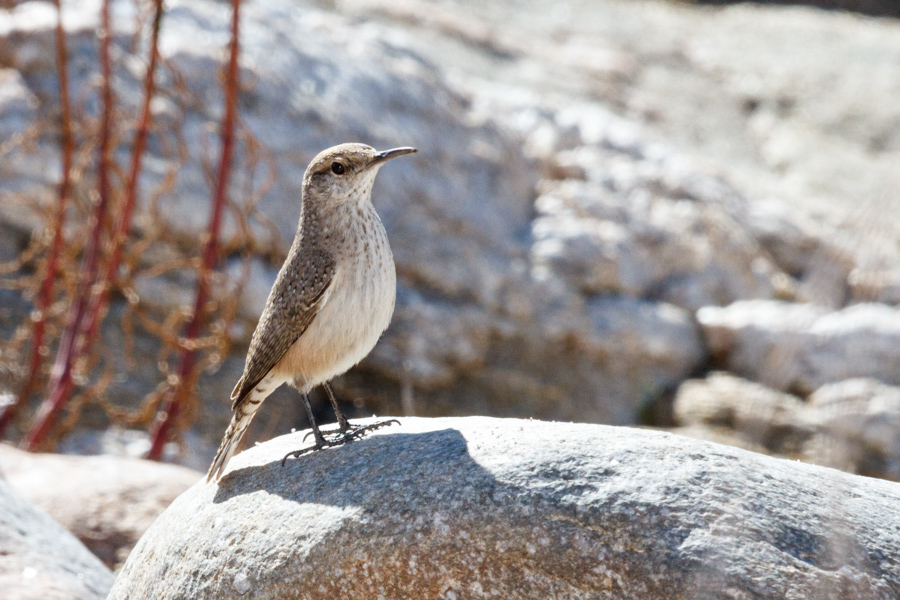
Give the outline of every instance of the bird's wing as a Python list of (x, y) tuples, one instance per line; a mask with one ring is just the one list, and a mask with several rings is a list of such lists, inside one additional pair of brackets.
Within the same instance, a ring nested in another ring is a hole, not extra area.
[(322, 250), (304, 253), (293, 252), (279, 274), (267, 301), (266, 307), (254, 332), (245, 365), (244, 373), (231, 394), (233, 400), (232, 411), (250, 393), (281, 359), (292, 345), (308, 328), (329, 297), (335, 270), (335, 262), (330, 254)]

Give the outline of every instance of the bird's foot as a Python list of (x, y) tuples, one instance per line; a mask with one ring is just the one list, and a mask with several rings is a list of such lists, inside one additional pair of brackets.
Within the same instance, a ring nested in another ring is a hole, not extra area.
[[(363, 437), (366, 433), (394, 424), (400, 425), (399, 421), (395, 419), (391, 419), (364, 426), (348, 424), (347, 428), (322, 431), (323, 436), (329, 436), (333, 435), (338, 436), (331, 440), (336, 445), (340, 445)], [(315, 432), (311, 431), (304, 436), (304, 441)]]
[[(400, 425), (399, 421), (395, 419), (390, 419), (363, 426), (361, 425), (349, 425), (345, 431), (336, 430), (328, 431), (322, 431), (323, 437), (313, 446), (289, 453), (282, 458), (281, 465), (284, 466), (289, 457), (297, 458), (305, 454), (321, 450), (325, 448), (340, 446), (361, 438), (369, 432), (395, 424)], [(328, 440), (323, 436), (338, 433), (336, 438)], [(313, 435), (315, 432), (311, 431), (304, 437), (304, 441), (309, 435)]]
[(391, 419), (378, 422), (372, 424), (363, 426), (359, 425), (351, 425), (346, 432), (343, 432), (341, 436), (335, 440), (344, 443), (358, 439), (359, 439), (369, 432), (395, 424), (400, 425), (399, 421), (395, 419)]
[[(341, 429), (325, 430), (321, 430), (322, 435), (325, 436), (340, 435), (351, 432), (356, 426), (349, 426), (348, 429), (342, 431)], [(314, 431), (310, 431), (306, 433), (303, 439), (304, 443), (310, 436), (314, 435)]]
[(328, 447), (339, 445), (345, 442), (337, 443), (323, 438), (323, 439), (319, 441), (313, 446), (288, 453), (283, 458), (281, 462), (282, 467), (286, 464), (286, 460), (290, 457), (298, 458), (305, 454), (318, 451)]

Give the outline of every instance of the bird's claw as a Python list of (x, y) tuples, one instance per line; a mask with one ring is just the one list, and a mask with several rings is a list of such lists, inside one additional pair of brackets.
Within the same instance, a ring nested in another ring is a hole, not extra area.
[[(391, 419), (364, 426), (360, 425), (350, 425), (346, 430), (337, 429), (333, 430), (321, 431), (323, 436), (338, 435), (331, 441), (339, 445), (360, 438), (367, 433), (393, 424), (401, 425), (399, 421), (395, 419)], [(310, 431), (304, 436), (303, 441), (307, 440), (309, 436), (314, 435), (314, 431)]]
[[(391, 419), (367, 425), (352, 425), (345, 431), (336, 430), (326, 431), (322, 431), (323, 437), (323, 443), (289, 453), (282, 458), (281, 465), (284, 466), (289, 457), (297, 458), (302, 455), (324, 449), (325, 448), (339, 446), (361, 438), (367, 433), (394, 424), (400, 425), (399, 421), (395, 419)], [(336, 438), (329, 440), (324, 438), (325, 435), (331, 435), (334, 434), (340, 434)], [(304, 437), (304, 442), (309, 435), (313, 435), (314, 431), (310, 431)]]
[(299, 458), (301, 455), (317, 451), (322, 449), (341, 444), (327, 440), (323, 440), (324, 443), (314, 445), (314, 446), (291, 452), (284, 456), (281, 462), (282, 467), (286, 464), (286, 460), (290, 457)]
[[(342, 434), (347, 432), (343, 432), (339, 429), (332, 430), (322, 430), (321, 433), (324, 436), (328, 436), (336, 434)], [(304, 443), (311, 435), (314, 435), (314, 431), (310, 430), (310, 431), (306, 433), (303, 439)], [(350, 426), (350, 429), (352, 429), (356, 426)]]
[(352, 430), (345, 433), (343, 437), (348, 438), (347, 441), (358, 439), (362, 437), (367, 433), (394, 424), (401, 425), (398, 419), (390, 419), (383, 421), (377, 422), (370, 425), (362, 426), (352, 426)]

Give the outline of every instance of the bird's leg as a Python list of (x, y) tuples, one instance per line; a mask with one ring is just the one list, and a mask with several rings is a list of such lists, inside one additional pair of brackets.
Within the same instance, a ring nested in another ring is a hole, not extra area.
[[(337, 400), (329, 383), (325, 382), (323, 385), (336, 415), (340, 429), (321, 432), (328, 435), (339, 433), (341, 435), (330, 442), (331, 445), (339, 445), (362, 437), (366, 433), (395, 423), (399, 425), (399, 421), (393, 419), (372, 424), (367, 426), (357, 425), (351, 425), (339, 407)], [(304, 440), (316, 432), (314, 431), (306, 434)]]
[(311, 425), (312, 431), (315, 437), (316, 447), (323, 447), (327, 445), (327, 443), (315, 420), (311, 406), (308, 394), (302, 394), (302, 398), (307, 415)]
[[(341, 434), (344, 435), (349, 431), (356, 428), (351, 425), (339, 407), (337, 400), (329, 383), (327, 382), (322, 384), (326, 392), (330, 402), (333, 408), (338, 421), (339, 429), (335, 430), (328, 430), (322, 431), (323, 435)], [(304, 441), (311, 435), (315, 432), (309, 432), (304, 437)]]
[(325, 389), (338, 421), (340, 433), (345, 434), (351, 427), (347, 419), (341, 410), (336, 399), (329, 382), (323, 384), (324, 389)]
[(322, 449), (329, 446), (340, 445), (326, 440), (317, 426), (309, 400), (308, 394), (304, 393), (301, 395), (312, 429), (312, 433), (315, 438), (315, 446), (303, 449), (289, 453), (283, 457), (281, 465), (284, 466), (288, 457), (298, 457), (304, 454)]

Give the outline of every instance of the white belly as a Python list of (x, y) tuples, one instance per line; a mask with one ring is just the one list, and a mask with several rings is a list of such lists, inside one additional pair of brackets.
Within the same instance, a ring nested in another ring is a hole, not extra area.
[(371, 253), (356, 260), (339, 260), (328, 299), (307, 330), (292, 346), (278, 365), (277, 370), (303, 393), (345, 372), (362, 360), (371, 351), (390, 322), (395, 304), (396, 278), (394, 264), (386, 236), (379, 221), (383, 243), (370, 245)]

